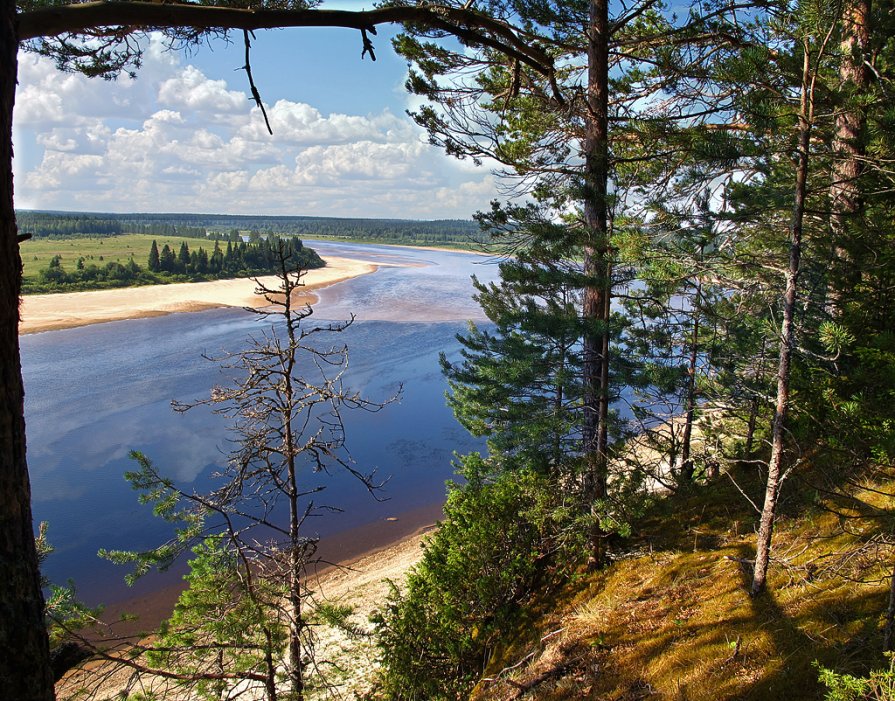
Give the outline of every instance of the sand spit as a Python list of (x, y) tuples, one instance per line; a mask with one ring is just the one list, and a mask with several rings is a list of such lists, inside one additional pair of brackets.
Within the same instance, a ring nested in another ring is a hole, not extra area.
[[(255, 284), (250, 278), (191, 283), (181, 283), (80, 292), (25, 296), (22, 301), (19, 333), (24, 334), (69, 328), (111, 321), (154, 316), (178, 312), (198, 311), (218, 307), (263, 307), (263, 300), (254, 294)], [(379, 265), (366, 261), (338, 257), (324, 256), (327, 267), (308, 271), (305, 280), (308, 303), (317, 301), (312, 291), (355, 277), (375, 272)], [(272, 282), (276, 278), (267, 275), (262, 281)]]

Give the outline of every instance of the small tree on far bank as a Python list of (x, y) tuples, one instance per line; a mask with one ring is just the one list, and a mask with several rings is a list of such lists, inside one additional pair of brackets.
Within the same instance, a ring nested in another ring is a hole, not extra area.
[[(235, 446), (226, 467), (217, 475), (217, 488), (205, 494), (189, 492), (162, 475), (145, 456), (134, 454), (140, 469), (127, 475), (145, 503), (154, 503), (155, 513), (178, 524), (177, 537), (150, 552), (107, 552), (113, 561), (135, 564), (132, 579), (155, 567), (165, 567), (185, 550), (198, 544), (190, 578), (192, 584), (160, 637), (161, 646), (147, 657), (161, 666), (180, 668), (183, 678), (175, 681), (212, 694), (241, 680), (262, 688), (269, 701), (283, 698), (298, 701), (305, 699), (310, 679), (325, 672), (315, 658), (309, 576), (320, 561), (316, 554), (317, 538), (304, 529), (307, 519), (321, 510), (339, 510), (316, 503), (330, 471), (345, 470), (374, 495), (381, 486), (374, 473), (361, 470), (346, 451), (345, 409), (376, 411), (397, 398), (397, 394), (381, 402), (371, 402), (342, 384), (349, 363), (346, 345), (321, 345), (316, 339), (344, 331), (354, 321), (307, 326), (312, 307), (294, 302), (295, 293), (303, 286), (304, 269), (294, 267), (288, 247), (279, 246), (277, 286), (270, 287), (257, 281), (257, 291), (271, 306), (253, 311), (270, 325), (251, 341), (248, 348), (216, 360), (225, 368), (237, 371), (240, 377), (230, 385), (214, 387), (209, 398), (186, 404), (173, 403), (179, 413), (203, 405), (230, 419)], [(186, 610), (197, 603), (214, 610), (215, 615), (196, 618)], [(237, 638), (226, 632), (240, 630)]]

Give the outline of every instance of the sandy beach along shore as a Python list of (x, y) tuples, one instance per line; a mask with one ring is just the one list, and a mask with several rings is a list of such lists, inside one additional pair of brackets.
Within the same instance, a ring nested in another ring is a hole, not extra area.
[[(69, 328), (110, 321), (161, 315), (176, 312), (197, 311), (221, 306), (244, 307), (263, 306), (264, 300), (254, 294), (255, 284), (250, 278), (190, 283), (181, 283), (80, 292), (25, 296), (22, 301), (19, 333), (24, 334)], [(361, 275), (376, 272), (378, 265), (366, 261), (326, 256), (326, 268), (310, 270), (304, 278), (307, 301), (313, 303), (316, 299), (312, 291)], [(273, 276), (260, 278), (264, 281), (274, 281)]]

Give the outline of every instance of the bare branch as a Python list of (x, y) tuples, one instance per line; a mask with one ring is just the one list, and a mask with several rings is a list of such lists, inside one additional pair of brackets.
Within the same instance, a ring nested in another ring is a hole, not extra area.
[(243, 30), (245, 50), (245, 63), (242, 68), (245, 70), (249, 83), (252, 99), (260, 110), (263, 116), (269, 134), (274, 135), (264, 106), (259, 92), (253, 79), (250, 60), (250, 50), (251, 46), (250, 39), (250, 30), (245, 29)]
[[(469, 8), (456, 8), (434, 5), (398, 6), (359, 11), (316, 9), (289, 10), (279, 9), (254, 9), (198, 5), (176, 2), (90, 2), (50, 7), (20, 13), (16, 16), (19, 41), (85, 33), (104, 27), (117, 36), (142, 31), (188, 27), (198, 30), (252, 30), (297, 27), (342, 27), (372, 33), (377, 24), (411, 23), (443, 30), (467, 42), (493, 48), (521, 61), (546, 76), (553, 72), (553, 60), (542, 50), (520, 37), (510, 25)], [(372, 44), (368, 47), (365, 41), (365, 49), (372, 52)]]

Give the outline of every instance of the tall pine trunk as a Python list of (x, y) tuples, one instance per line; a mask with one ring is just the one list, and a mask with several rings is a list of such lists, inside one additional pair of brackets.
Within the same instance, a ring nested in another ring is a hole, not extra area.
[(3, 697), (20, 701), (47, 701), (54, 698), (53, 680), (50, 669), (48, 639), (44, 624), (44, 602), (40, 586), (32, 522), (30, 484), (27, 470), (24, 413), (24, 394), (18, 341), (19, 299), (21, 284), (21, 266), (13, 201), (12, 156), (12, 119), (17, 73), (17, 38), (15, 26), (15, 4), (10, 0), (3, 0), (3, 15), (0, 19), (0, 132), (0, 163), (4, 164), (0, 184), (0, 342), (0, 491), (0, 645), (0, 687)]
[(783, 300), (783, 316), (778, 363), (776, 404), (771, 439), (771, 450), (763, 508), (761, 513), (751, 594), (756, 595), (764, 589), (770, 557), (773, 530), (780, 490), (787, 416), (789, 407), (791, 365), (795, 335), (795, 316), (797, 300), (797, 288), (800, 268), (804, 215), (806, 204), (810, 141), (813, 118), (813, 82), (811, 78), (810, 53), (806, 42), (804, 51), (799, 115), (798, 156), (792, 220), (790, 234), (789, 262), (785, 277), (785, 288)]
[(556, 363), (556, 378), (553, 405), (553, 467), (556, 471), (562, 460), (562, 442), (564, 431), (560, 428), (563, 424), (561, 417), (563, 413), (565, 397), (565, 385), (566, 361), (569, 350), (565, 333), (562, 333), (558, 346), (558, 355)]
[(865, 59), (870, 43), (870, 0), (849, 0), (843, 8), (839, 74), (840, 82), (840, 93), (844, 95), (844, 102), (837, 111), (832, 148), (834, 155), (830, 193), (831, 214), (830, 218), (833, 258), (831, 268), (832, 277), (827, 292), (827, 308), (835, 318), (843, 315), (843, 293), (854, 286), (860, 274), (851, 258), (848, 247), (849, 230), (863, 209), (860, 184), (865, 154), (864, 137), (866, 125), (865, 109), (854, 102), (855, 96), (866, 94), (871, 82), (871, 72)]
[(889, 589), (888, 604), (884, 620), (885, 622), (883, 633), (883, 652), (889, 652), (895, 650), (895, 566), (893, 568), (889, 578)]
[(684, 485), (693, 480), (694, 468), (691, 452), (692, 437), (696, 406), (696, 380), (698, 356), (698, 345), (700, 329), (700, 309), (701, 279), (697, 278), (694, 298), (695, 300), (687, 371), (688, 373), (686, 393), (686, 409), (681, 451), (681, 480)]
[(304, 701), (304, 675), (301, 637), (304, 623), (302, 606), (301, 579), (304, 557), (299, 538), (299, 524), (300, 520), (298, 498), (297, 480), (294, 457), (290, 456), (288, 476), (290, 492), (290, 538), (289, 569), (287, 579), (288, 619), (288, 659), (289, 697), (291, 701)]
[(608, 465), (608, 443), (609, 311), (611, 302), (610, 261), (608, 218), (608, 77), (609, 65), (608, 39), (609, 33), (608, 0), (591, 0), (588, 33), (588, 81), (584, 152), (584, 219), (586, 238), (584, 249), (584, 272), (587, 279), (583, 301), (583, 318), (585, 327), (583, 343), (584, 359), (584, 408), (583, 445), (586, 464), (586, 496), (591, 501), (594, 524), (590, 537), (591, 542), (590, 567), (599, 567), (605, 560), (605, 535), (600, 527), (597, 502), (606, 496)]

